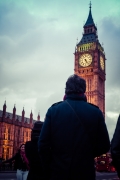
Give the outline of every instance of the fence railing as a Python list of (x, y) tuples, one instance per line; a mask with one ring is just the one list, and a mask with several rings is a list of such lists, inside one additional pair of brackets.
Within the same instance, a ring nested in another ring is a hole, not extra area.
[(0, 167), (0, 171), (15, 171), (14, 166), (15, 165), (8, 163), (10, 164), (6, 163), (8, 164), (1, 164)]

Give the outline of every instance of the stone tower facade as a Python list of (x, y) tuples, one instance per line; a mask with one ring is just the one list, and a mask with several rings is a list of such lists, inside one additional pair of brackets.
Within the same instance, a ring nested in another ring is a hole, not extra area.
[(105, 55), (104, 49), (98, 40), (97, 29), (96, 25), (95, 25), (92, 17), (91, 6), (91, 2), (90, 4), (89, 14), (85, 24), (83, 27), (84, 30), (83, 35), (81, 39), (77, 44), (75, 48), (75, 52), (74, 54), (75, 58), (74, 65), (74, 73), (82, 77), (86, 80), (86, 84), (87, 86), (86, 91), (87, 101), (96, 105), (100, 108), (103, 113), (104, 116), (105, 114), (105, 82), (106, 78), (105, 61), (106, 60)]

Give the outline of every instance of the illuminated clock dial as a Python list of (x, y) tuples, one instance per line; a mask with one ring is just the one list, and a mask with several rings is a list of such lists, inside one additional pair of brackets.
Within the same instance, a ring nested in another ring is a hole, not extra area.
[(100, 66), (103, 71), (105, 66), (104, 64), (104, 60), (102, 56), (100, 56)]
[(85, 54), (83, 55), (79, 58), (79, 62), (80, 66), (85, 67), (89, 66), (92, 62), (92, 56), (89, 54)]

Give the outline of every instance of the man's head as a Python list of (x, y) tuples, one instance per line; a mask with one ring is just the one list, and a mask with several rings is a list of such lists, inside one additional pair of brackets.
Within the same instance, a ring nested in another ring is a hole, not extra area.
[(31, 134), (31, 139), (36, 139), (40, 134), (43, 124), (44, 123), (40, 121), (36, 121), (33, 126), (33, 128)]
[(68, 79), (66, 83), (65, 94), (69, 94), (73, 93), (78, 94), (85, 93), (86, 89), (86, 81), (82, 78), (77, 75), (73, 74), (75, 75), (71, 75)]
[(44, 123), (40, 121), (36, 121), (33, 126), (32, 132), (33, 130), (33, 132), (37, 132), (41, 131), (43, 124)]

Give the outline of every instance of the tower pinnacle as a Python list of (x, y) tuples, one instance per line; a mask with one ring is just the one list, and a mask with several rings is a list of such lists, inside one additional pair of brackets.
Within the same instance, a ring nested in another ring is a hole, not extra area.
[(92, 7), (91, 1), (90, 0), (89, 9), (89, 14), (86, 22), (84, 26), (85, 27), (92, 25), (95, 25), (92, 17), (91, 7)]
[(90, 0), (89, 8), (91, 9), (92, 8), (92, 4)]

